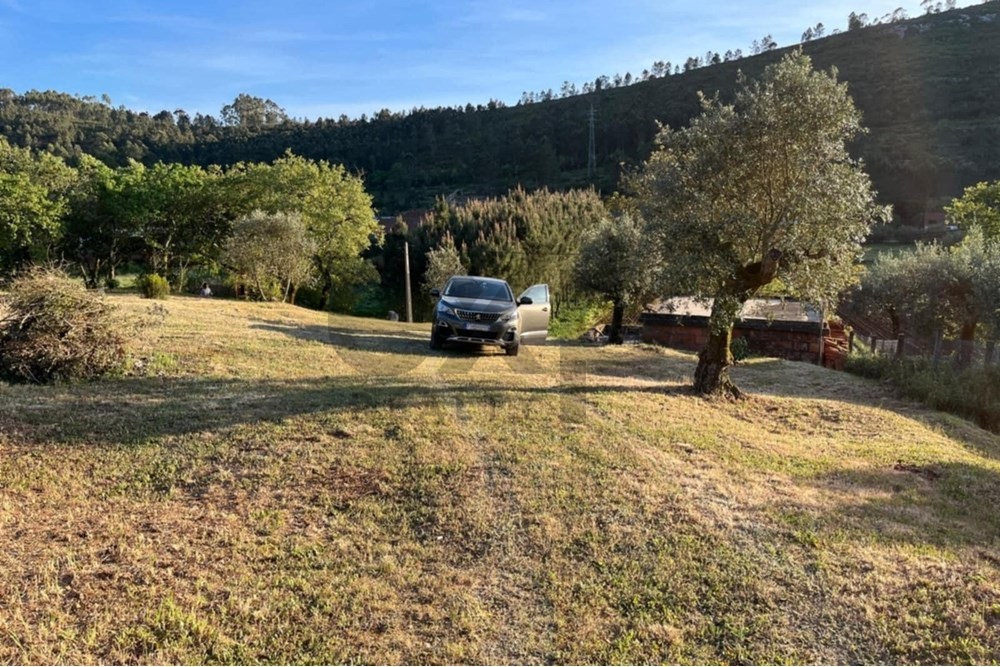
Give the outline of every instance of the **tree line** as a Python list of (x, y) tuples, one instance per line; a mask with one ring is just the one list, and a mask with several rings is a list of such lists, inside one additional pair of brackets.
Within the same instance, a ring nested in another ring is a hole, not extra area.
[[(238, 163), (226, 169), (160, 162), (148, 167), (135, 161), (113, 168), (86, 154), (75, 168), (52, 154), (16, 147), (0, 137), (0, 270), (12, 271), (31, 263), (58, 261), (71, 264), (91, 287), (115, 284), (117, 270), (127, 262), (139, 263), (145, 271), (167, 278), (175, 291), (188, 288), (193, 278), (227, 272), (236, 282), (252, 284), (264, 299), (272, 297), (276, 288), (290, 299), (300, 284), (314, 285), (323, 303), (345, 278), (357, 274), (361, 254), (378, 230), (370, 197), (361, 178), (339, 165), (306, 159), (289, 153), (271, 163)], [(252, 226), (267, 217), (270, 225), (263, 233)], [(255, 245), (260, 260), (254, 263), (247, 245)], [(258, 273), (267, 264), (267, 280)], [(287, 239), (292, 249), (281, 245)]]
[[(590, 93), (553, 97), (550, 102), (507, 107), (499, 101), (453, 107), (380, 110), (369, 115), (311, 120), (292, 119), (273, 101), (242, 94), (215, 116), (175, 110), (149, 114), (114, 106), (110, 99), (80, 98), (50, 91), (19, 94), (0, 89), (0, 133), (15, 145), (50, 152), (75, 166), (85, 153), (115, 168), (134, 160), (150, 166), (158, 162), (208, 166), (273, 161), (289, 149), (304, 157), (342, 165), (363, 175), (377, 209), (390, 214), (413, 207), (430, 208), (438, 195), (456, 190), (496, 197), (517, 186), (558, 190), (591, 186), (604, 193), (615, 191), (625, 166), (637, 166), (653, 152), (659, 123), (679, 128), (699, 113), (698, 91), (717, 91), (722, 99), (732, 99), (738, 70), (755, 77), (784, 54), (766, 36), (757, 41), (760, 56), (704, 54), (699, 63), (722, 62), (667, 76), (667, 63), (660, 61), (649, 67), (650, 77), (633, 76), (629, 86), (614, 87), (616, 77), (597, 77)], [(958, 194), (964, 186), (995, 177), (993, 156), (1000, 147), (1000, 131), (995, 122), (1000, 101), (980, 84), (996, 78), (999, 64), (993, 55), (1000, 40), (1000, 23), (987, 21), (994, 4), (872, 26), (861, 16), (861, 28), (817, 40), (818, 25), (803, 48), (822, 69), (836, 65), (872, 130), (852, 142), (851, 155), (864, 158), (882, 202), (896, 204), (901, 215), (922, 211)], [(589, 108), (594, 107), (596, 172), (588, 173)]]

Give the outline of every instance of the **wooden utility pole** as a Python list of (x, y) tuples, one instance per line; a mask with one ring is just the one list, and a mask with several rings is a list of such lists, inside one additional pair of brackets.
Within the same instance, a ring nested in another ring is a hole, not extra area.
[(406, 321), (409, 323), (413, 323), (411, 286), (409, 252), (409, 246), (408, 241), (404, 241), (404, 262), (406, 302)]

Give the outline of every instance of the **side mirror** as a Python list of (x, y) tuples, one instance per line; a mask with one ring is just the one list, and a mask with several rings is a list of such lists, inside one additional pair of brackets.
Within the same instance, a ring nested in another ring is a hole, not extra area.
[(438, 288), (434, 288), (430, 290), (430, 294), (431, 296), (436, 298), (440, 297), (440, 291)]
[(532, 305), (533, 303), (532, 299), (531, 298), (526, 296), (522, 296), (518, 301), (518, 305)]

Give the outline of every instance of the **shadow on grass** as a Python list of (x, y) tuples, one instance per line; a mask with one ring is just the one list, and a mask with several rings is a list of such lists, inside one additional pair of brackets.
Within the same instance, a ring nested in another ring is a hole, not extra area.
[(478, 382), (452, 379), (343, 376), (299, 381), (245, 380), (198, 378), (135, 378), (59, 387), (31, 387), (13, 395), (0, 410), (0, 422), (13, 441), (26, 444), (71, 443), (137, 445), (163, 437), (205, 432), (214, 433), (243, 425), (324, 413), (332, 416), (341, 411), (353, 420), (358, 413), (439, 407), (478, 401), (492, 406), (520, 400), (535, 403), (546, 398), (554, 401), (563, 421), (579, 424), (586, 419), (585, 395), (607, 392), (644, 392), (664, 394), (662, 388), (608, 385), (560, 384), (553, 386), (517, 386), (490, 383), (488, 377)]
[[(859, 499), (855, 502), (830, 507), (829, 511), (847, 519), (847, 523), (880, 541), (918, 546), (973, 546), (986, 548), (985, 556), (994, 566), (1000, 565), (1000, 557), (995, 551), (1000, 539), (1000, 516), (995, 509), (1000, 503), (1000, 474), (992, 469), (962, 462), (946, 462), (916, 465), (900, 461), (881, 470), (844, 469), (824, 476), (815, 481), (818, 487), (842, 490)], [(843, 526), (845, 522), (838, 520), (835, 525)]]
[[(429, 334), (405, 330), (390, 332), (379, 329), (348, 329), (343, 327), (315, 325), (306, 326), (292, 325), (276, 322), (256, 322), (251, 328), (281, 333), (303, 341), (330, 343), (337, 348), (338, 356), (350, 367), (362, 375), (401, 375), (414, 370), (429, 358), (442, 358), (446, 361), (440, 372), (451, 374), (470, 371), (476, 359), (486, 357), (507, 357), (498, 346), (467, 344), (448, 344), (445, 350), (429, 350)], [(508, 364), (513, 372), (534, 374), (548, 372), (533, 358), (531, 345), (522, 345), (519, 357), (508, 357)]]
[(939, 430), (965, 444), (972, 450), (984, 456), (1000, 460), (1000, 437), (983, 428), (967, 417), (939, 411), (917, 400), (904, 397), (898, 389), (886, 383), (842, 372), (828, 370), (803, 362), (793, 362), (777, 359), (759, 360), (737, 370), (736, 377), (737, 383), (752, 395), (770, 396), (803, 399), (830, 400), (867, 407), (879, 407), (916, 421), (934, 430)]

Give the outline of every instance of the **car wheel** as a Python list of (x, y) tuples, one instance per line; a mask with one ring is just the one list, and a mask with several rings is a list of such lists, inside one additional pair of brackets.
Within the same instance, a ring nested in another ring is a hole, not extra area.
[(504, 348), (505, 354), (508, 356), (517, 356), (519, 351), (519, 345), (508, 346), (508, 347)]
[(442, 341), (437, 334), (432, 333), (429, 346), (431, 350), (441, 350), (443, 345)]

